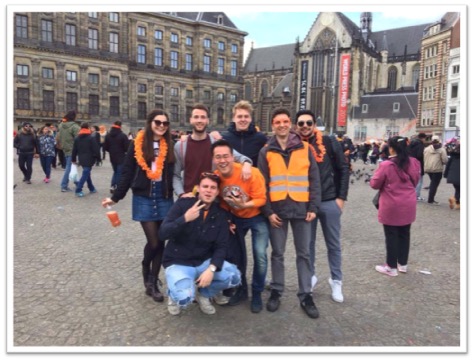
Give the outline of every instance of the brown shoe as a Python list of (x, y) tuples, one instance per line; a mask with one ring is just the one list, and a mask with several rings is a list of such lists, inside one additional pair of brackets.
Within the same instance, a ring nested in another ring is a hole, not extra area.
[(456, 210), (460, 210), (460, 203), (456, 203), (454, 210), (455, 209)]
[(450, 209), (454, 209), (456, 204), (456, 201), (454, 197), (450, 197), (449, 200), (449, 205)]

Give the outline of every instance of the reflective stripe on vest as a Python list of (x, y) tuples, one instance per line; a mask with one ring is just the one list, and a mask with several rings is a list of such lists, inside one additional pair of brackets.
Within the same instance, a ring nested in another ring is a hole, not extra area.
[(302, 202), (309, 202), (309, 178), (308, 176), (310, 163), (308, 153), (308, 146), (306, 142), (303, 142), (303, 148), (292, 151), (288, 167), (286, 165), (282, 155), (276, 152), (267, 152), (267, 159), (269, 167), (270, 177), (269, 188), (270, 200), (273, 202), (283, 200), (288, 196), (295, 201)]

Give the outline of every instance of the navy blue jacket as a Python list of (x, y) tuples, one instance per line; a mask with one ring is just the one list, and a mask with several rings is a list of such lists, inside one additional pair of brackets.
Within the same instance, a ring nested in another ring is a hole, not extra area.
[(252, 121), (249, 126), (248, 131), (242, 132), (236, 130), (235, 126), (235, 122), (231, 122), (227, 131), (222, 134), (223, 138), (229, 142), (235, 150), (244, 155), (252, 159), (253, 166), (257, 167), (258, 157), (260, 149), (267, 143), (267, 139), (266, 135), (256, 130), (255, 126)]
[(211, 264), (215, 265), (219, 271), (220, 270), (226, 257), (230, 234), (228, 220), (230, 216), (228, 212), (221, 208), (217, 202), (213, 203), (210, 208), (206, 218), (203, 218), (203, 208), (199, 217), (193, 221), (189, 222), (185, 222), (184, 213), (197, 202), (197, 198), (181, 198), (176, 201), (165, 218), (159, 230), (159, 240), (168, 240), (164, 251), (163, 264), (165, 268), (175, 264), (195, 267), (201, 264), (207, 259), (211, 258)]

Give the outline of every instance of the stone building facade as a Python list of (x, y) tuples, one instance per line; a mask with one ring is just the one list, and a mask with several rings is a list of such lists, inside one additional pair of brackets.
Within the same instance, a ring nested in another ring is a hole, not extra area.
[(134, 13), (96, 12), (85, 13), (35, 12), (16, 12), (14, 23), (14, 114), (16, 126), (23, 121), (40, 124), (59, 121), (67, 111), (74, 109), (78, 112), (78, 119), (108, 125), (120, 119), (126, 127), (133, 131), (144, 126), (146, 114), (154, 108), (162, 108), (170, 113), (173, 129), (187, 129), (192, 105), (199, 102), (206, 104), (211, 110), (211, 125), (217, 129), (226, 127), (231, 118), (232, 107), (243, 95), (243, 79), (241, 73), (245, 32), (239, 30), (223, 12)]

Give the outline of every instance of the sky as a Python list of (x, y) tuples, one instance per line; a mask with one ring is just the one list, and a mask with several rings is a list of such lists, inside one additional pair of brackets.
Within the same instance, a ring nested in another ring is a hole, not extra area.
[[(317, 17), (319, 12), (261, 11), (251, 11), (251, 12), (240, 10), (237, 8), (226, 12), (229, 17), (238, 28), (249, 34), (245, 37), (244, 56), (245, 60), (251, 47), (257, 48), (294, 43), (298, 36), (300, 41), (303, 41)], [(385, 9), (387, 11), (372, 12), (372, 31), (378, 31), (408, 26), (434, 22), (440, 20), (445, 13), (445, 8), (441, 9), (433, 6), (421, 8), (422, 11), (407, 11), (407, 7), (396, 6)], [(340, 9), (336, 10), (342, 12), (353, 21), (356, 25), (360, 25), (360, 13), (367, 10), (361, 7), (358, 11), (344, 11), (344, 6)], [(298, 6), (294, 6), (294, 11), (300, 10)]]

